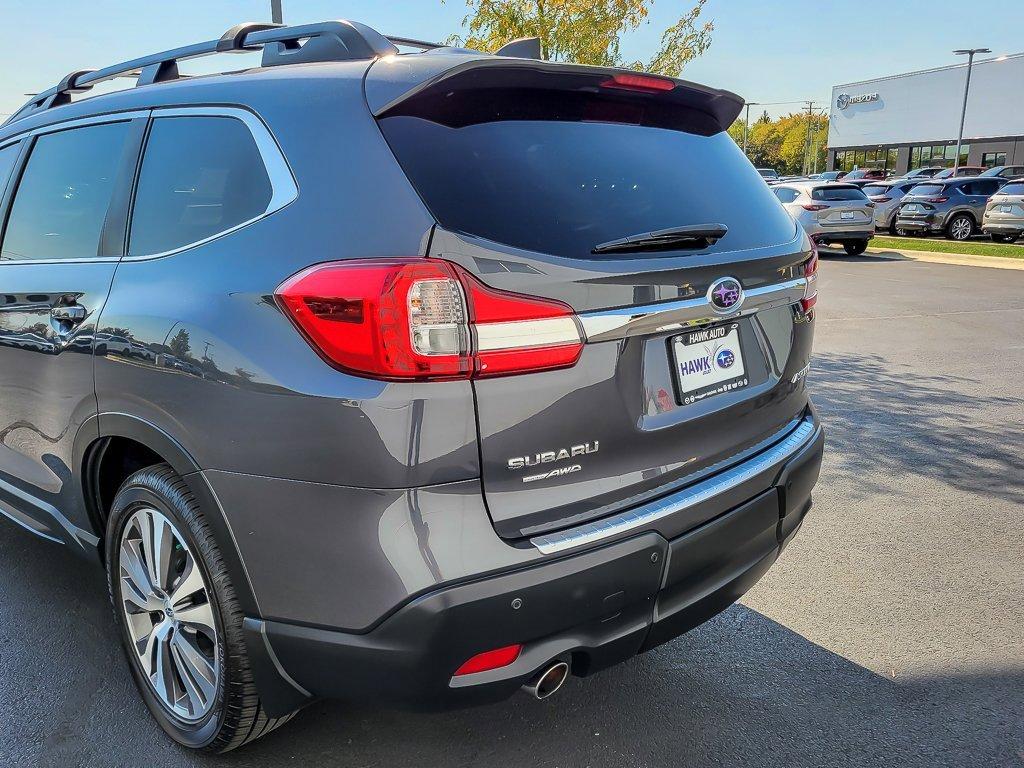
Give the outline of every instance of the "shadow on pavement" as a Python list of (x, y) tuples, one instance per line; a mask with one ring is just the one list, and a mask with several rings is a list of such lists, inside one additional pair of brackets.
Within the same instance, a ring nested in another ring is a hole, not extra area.
[(123, 662), (98, 571), (57, 548), (29, 538), (11, 526), (0, 524), (5, 594), (0, 609), (0, 723), (0, 763), (12, 766), (265, 766), (564, 766), (883, 766), (1017, 766), (1024, 746), (1024, 670), (987, 669), (908, 679), (879, 676), (740, 604), (682, 638), (591, 679), (571, 679), (562, 693), (543, 703), (522, 696), (487, 708), (439, 714), (408, 714), (326, 702), (312, 705), (283, 728), (247, 748), (223, 757), (192, 756), (169, 742), (141, 705)]
[[(976, 385), (971, 379), (943, 374), (920, 375), (908, 367), (892, 364), (881, 356), (828, 353), (816, 353), (809, 385), (828, 429), (828, 449), (834, 460), (833, 471), (856, 478), (855, 486), (866, 492), (892, 490), (888, 482), (893, 475), (906, 473), (940, 480), (960, 490), (999, 497), (1017, 503), (1024, 503), (1024, 466), (1019, 415), (1024, 411), (1024, 399), (998, 396), (974, 397), (964, 393)], [(1009, 417), (1003, 423), (978, 418), (991, 408), (1004, 409)]]

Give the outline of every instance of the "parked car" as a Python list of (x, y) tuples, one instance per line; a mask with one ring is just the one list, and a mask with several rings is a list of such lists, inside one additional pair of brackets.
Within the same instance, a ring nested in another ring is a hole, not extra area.
[(902, 198), (912, 189), (921, 182), (917, 180), (898, 179), (884, 182), (865, 185), (862, 190), (869, 200), (874, 203), (873, 219), (875, 228), (887, 231), (891, 234), (901, 234), (896, 225), (896, 217)]
[[(815, 322), (817, 258), (810, 240), (782, 209), (726, 132), (744, 105), (736, 94), (627, 70), (535, 61), (522, 41), (493, 55), (465, 51), (400, 54), (396, 42), (361, 24), (337, 21), (291, 27), (240, 24), (217, 40), (73, 75), (35, 97), (0, 128), (0, 303), (0, 420), (9, 434), (0, 453), (0, 515), (105, 567), (116, 626), (141, 697), (164, 730), (185, 746), (223, 752), (261, 736), (317, 697), (433, 709), (493, 702), (522, 689), (539, 699), (554, 693), (568, 676), (591, 674), (672, 639), (727, 607), (762, 576), (802, 525), (820, 466), (824, 436), (805, 386)], [(178, 63), (200, 55), (262, 48), (262, 65), (239, 73), (178, 78)], [(71, 101), (97, 83), (130, 72), (140, 86)], [(45, 351), (17, 346), (42, 333)]]
[(846, 172), (842, 171), (825, 171), (808, 177), (812, 180), (821, 181), (838, 181), (846, 176)]
[[(982, 167), (974, 166), (960, 166), (955, 173), (956, 178), (977, 176), (982, 174), (986, 169)], [(954, 177), (954, 169), (950, 167), (944, 169), (932, 177), (934, 179), (945, 179)]]
[(881, 169), (857, 169), (846, 174), (843, 178), (843, 184), (852, 184), (858, 186), (863, 186), (869, 183), (885, 180), (888, 176), (887, 172)]
[(996, 166), (988, 169), (979, 175), (983, 177), (996, 177), (1008, 180), (1014, 179), (1020, 177), (1024, 177), (1024, 166), (1017, 165), (1013, 166), (1003, 165), (1005, 166)]
[(962, 241), (970, 239), (979, 229), (989, 198), (1002, 186), (999, 179), (974, 177), (924, 182), (913, 188), (903, 199), (897, 214), (896, 228), (910, 234), (944, 234), (948, 239)]
[(904, 179), (912, 179), (922, 181), (928, 178), (933, 177), (945, 169), (942, 167), (921, 167), (909, 171), (897, 178)]
[(776, 180), (780, 177), (776, 169), (770, 168), (756, 168), (757, 172), (761, 175), (761, 177), (768, 181)]
[(1024, 178), (1011, 180), (989, 199), (983, 218), (983, 232), (991, 237), (993, 241), (1001, 243), (1010, 243), (1024, 236)]
[(815, 242), (822, 245), (840, 244), (849, 255), (862, 255), (866, 249), (870, 239), (874, 237), (873, 205), (859, 186), (840, 183), (803, 182), (777, 185), (773, 191), (785, 208)]

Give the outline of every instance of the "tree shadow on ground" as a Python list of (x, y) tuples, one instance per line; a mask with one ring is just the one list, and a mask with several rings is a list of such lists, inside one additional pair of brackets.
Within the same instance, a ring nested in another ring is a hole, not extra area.
[[(937, 374), (922, 376), (908, 366), (895, 365), (881, 356), (819, 352), (814, 358), (810, 384), (812, 395), (826, 425), (832, 471), (850, 476), (866, 492), (891, 490), (889, 482), (894, 474), (906, 473), (933, 478), (961, 490), (993, 496), (1024, 504), (1024, 452), (1021, 441), (1024, 399), (1011, 397), (979, 397), (966, 394), (977, 382), (961, 377)], [(1008, 418), (999, 423), (992, 418), (992, 409), (1003, 410)], [(988, 410), (989, 419), (980, 418)]]

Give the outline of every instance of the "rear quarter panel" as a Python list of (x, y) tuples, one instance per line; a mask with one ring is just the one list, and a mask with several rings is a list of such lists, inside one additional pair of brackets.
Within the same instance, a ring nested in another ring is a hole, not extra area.
[(310, 264), (341, 259), (423, 254), (433, 222), (395, 163), (363, 101), (360, 77), (332, 65), (226, 83), (222, 81), (181, 89), (175, 104), (206, 103), (248, 105), (269, 125), (292, 169), (299, 189), (297, 200), (283, 209), (225, 237), (165, 257), (121, 262), (101, 321), (97, 342), (96, 384), (101, 423), (104, 413), (129, 413), (152, 424), (178, 441), (201, 468), (371, 488), (399, 488), (465, 479), (479, 475), (471, 391), (468, 383), (396, 384), (358, 378), (331, 368), (313, 351), (275, 304), (273, 291), (286, 278)]

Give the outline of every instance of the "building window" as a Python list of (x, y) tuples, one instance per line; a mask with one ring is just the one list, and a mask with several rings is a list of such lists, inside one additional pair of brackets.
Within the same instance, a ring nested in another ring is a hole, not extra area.
[(1006, 165), (1006, 152), (992, 152), (990, 153), (983, 153), (982, 158), (982, 165), (987, 168)]
[[(944, 145), (920, 146), (911, 148), (911, 156), (910, 169), (922, 167), (953, 167), (955, 163), (956, 144)], [(970, 145), (966, 144), (961, 146), (960, 165), (966, 165), (970, 150)]]

